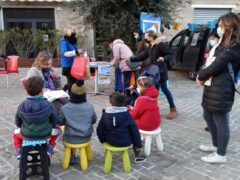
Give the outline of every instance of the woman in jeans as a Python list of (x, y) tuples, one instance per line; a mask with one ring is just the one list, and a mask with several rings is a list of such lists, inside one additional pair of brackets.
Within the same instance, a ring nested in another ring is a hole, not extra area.
[[(150, 64), (154, 64), (158, 65), (160, 72), (160, 82), (159, 82), (161, 89), (167, 98), (170, 107), (170, 111), (168, 115), (167, 116), (168, 119), (175, 119), (177, 116), (177, 112), (176, 107), (174, 103), (172, 95), (167, 86), (168, 74), (168, 64), (171, 63), (173, 56), (171, 51), (166, 43), (166, 42), (163, 36), (159, 36), (158, 34), (151, 30), (150, 30), (146, 32), (145, 37), (146, 41), (150, 44), (148, 48), (138, 55), (136, 59), (132, 60), (133, 61), (143, 61), (148, 58), (149, 58)], [(159, 89), (159, 86), (155, 88)]]
[(66, 91), (68, 90), (69, 95), (70, 94), (72, 85), (76, 82), (76, 78), (72, 77), (70, 73), (71, 72), (71, 68), (74, 60), (74, 57), (83, 53), (83, 51), (77, 47), (77, 43), (76, 30), (72, 27), (68, 26), (70, 27), (65, 28), (64, 31), (64, 37), (61, 39), (59, 43), (61, 55), (61, 59), (62, 75), (66, 76), (67, 80), (67, 84), (64, 86), (63, 90)]
[[(204, 118), (207, 123), (212, 139), (212, 144), (208, 145), (202, 145), (198, 148), (202, 151), (207, 152), (213, 152), (209, 155), (201, 158), (202, 161), (206, 163), (224, 163), (227, 161), (226, 154), (227, 147), (228, 145), (230, 132), (229, 127), (229, 112), (231, 111), (234, 100), (235, 91), (233, 81), (231, 78), (228, 65), (231, 64), (235, 73), (236, 74), (240, 67), (240, 19), (235, 13), (230, 13), (220, 17), (217, 32), (221, 40), (220, 44), (217, 48), (215, 52), (215, 56), (216, 58), (211, 65), (200, 71), (198, 75), (196, 80), (199, 85), (204, 85), (203, 100), (202, 98), (203, 114)], [(211, 84), (207, 86), (203, 83), (211, 77)]]

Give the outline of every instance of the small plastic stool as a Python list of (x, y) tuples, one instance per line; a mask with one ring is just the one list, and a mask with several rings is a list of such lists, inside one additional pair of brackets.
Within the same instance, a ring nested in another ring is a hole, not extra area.
[(161, 136), (161, 128), (159, 127), (155, 130), (151, 131), (147, 131), (141, 130), (139, 128), (140, 133), (144, 136), (145, 141), (144, 148), (145, 155), (148, 156), (150, 155), (151, 149), (152, 138), (155, 136), (156, 138), (156, 144), (159, 151), (163, 151), (163, 144)]
[(22, 144), (22, 148), (20, 162), (19, 166), (20, 168), (19, 179), (21, 180), (25, 180), (29, 177), (31, 176), (38, 175), (42, 176), (44, 180), (48, 180), (50, 179), (49, 172), (50, 159), (48, 155), (47, 154), (47, 141), (45, 140), (23, 140)]
[(62, 164), (63, 168), (66, 169), (69, 167), (71, 152), (71, 150), (79, 149), (80, 153), (80, 165), (83, 171), (86, 171), (88, 168), (88, 161), (91, 161), (93, 158), (90, 142), (91, 141), (85, 142), (87, 143), (75, 144), (71, 144), (64, 141), (65, 149), (64, 158)]
[(105, 161), (104, 166), (104, 171), (106, 174), (110, 173), (112, 164), (112, 153), (115, 152), (120, 152), (122, 154), (123, 164), (123, 168), (126, 173), (130, 173), (131, 167), (131, 165), (128, 152), (129, 147), (117, 147), (111, 146), (111, 145), (107, 143), (103, 143), (103, 144), (105, 151), (104, 157)]

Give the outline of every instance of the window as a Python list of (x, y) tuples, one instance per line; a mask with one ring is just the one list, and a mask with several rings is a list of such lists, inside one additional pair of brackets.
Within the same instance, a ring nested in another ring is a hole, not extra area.
[[(3, 14), (4, 24), (5, 30), (8, 30), (12, 28), (17, 27), (21, 29), (43, 30), (49, 29), (53, 29), (55, 28), (55, 24), (54, 9), (52, 8), (3, 8)], [(16, 53), (14, 49), (12, 44), (11, 43), (7, 45), (7, 54), (14, 54)], [(38, 54), (39, 50), (35, 50), (30, 56), (32, 58), (36, 56)]]
[(171, 46), (176, 48), (179, 47), (182, 37), (182, 35), (180, 36), (178, 36), (172, 41)]

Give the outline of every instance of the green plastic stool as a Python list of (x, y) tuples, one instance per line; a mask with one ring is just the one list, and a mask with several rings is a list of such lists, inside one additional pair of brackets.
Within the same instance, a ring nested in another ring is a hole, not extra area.
[(112, 164), (112, 154), (113, 152), (117, 152), (121, 153), (123, 161), (123, 168), (126, 173), (130, 173), (131, 167), (130, 161), (129, 157), (128, 152), (129, 147), (117, 147), (111, 146), (111, 145), (107, 143), (103, 143), (103, 144), (105, 151), (104, 157), (105, 161), (104, 166), (104, 171), (106, 174), (110, 173)]

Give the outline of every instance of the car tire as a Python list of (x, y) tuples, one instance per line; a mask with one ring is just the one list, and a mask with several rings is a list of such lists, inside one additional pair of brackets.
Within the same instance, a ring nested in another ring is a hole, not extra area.
[(197, 73), (192, 71), (188, 71), (188, 78), (193, 81), (197, 80), (196, 79)]

